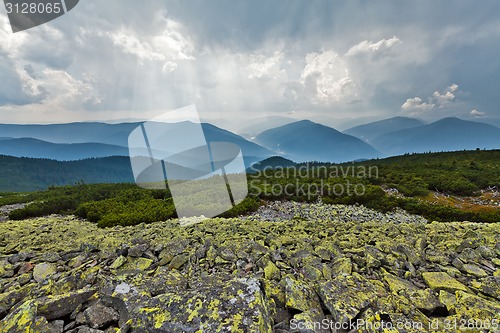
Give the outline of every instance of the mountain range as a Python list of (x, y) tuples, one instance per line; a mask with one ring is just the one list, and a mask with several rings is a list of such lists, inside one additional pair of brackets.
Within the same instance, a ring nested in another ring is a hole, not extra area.
[[(500, 148), (500, 128), (485, 123), (455, 118), (445, 118), (428, 124), (418, 119), (398, 117), (377, 121), (354, 127), (341, 132), (331, 127), (307, 120), (291, 122), (291, 118), (275, 117), (267, 125), (259, 121), (242, 128), (246, 128), (247, 134), (263, 126), (274, 126), (257, 135), (247, 138), (208, 123), (203, 123), (202, 126), (207, 142), (232, 142), (240, 147), (247, 166), (272, 156), (281, 156), (297, 162), (311, 161), (342, 162), (418, 152), (463, 150), (468, 149), (491, 149)], [(128, 155), (128, 137), (132, 130), (141, 125), (142, 122), (111, 124), (90, 122), (80, 123), (45, 125), (18, 125), (0, 124), (0, 154), (19, 157), (44, 158), (62, 161)], [(165, 129), (169, 131), (192, 131), (196, 125), (188, 121), (168, 125)]]
[(426, 123), (418, 119), (411, 118), (405, 117), (394, 117), (387, 119), (373, 122), (362, 125), (356, 126), (346, 130), (343, 133), (357, 137), (369, 143), (374, 139), (381, 135), (396, 131), (421, 126)]
[(500, 128), (487, 124), (476, 122), (463, 120), (456, 118), (445, 118), (432, 123), (387, 133), (381, 135), (372, 140), (372, 144), (383, 153), (389, 156), (398, 155), (409, 153), (449, 151), (481, 149), (495, 149), (500, 148)]
[(265, 131), (255, 138), (255, 142), (276, 152), (285, 157), (297, 162), (315, 161), (336, 162), (341, 162), (379, 157), (381, 154), (371, 146), (360, 139), (340, 132), (332, 128), (307, 120), (303, 120)]

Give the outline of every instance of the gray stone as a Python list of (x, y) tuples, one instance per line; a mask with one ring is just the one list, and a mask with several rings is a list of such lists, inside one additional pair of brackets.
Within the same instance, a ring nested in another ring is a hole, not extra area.
[(57, 272), (57, 266), (51, 263), (40, 263), (42, 264), (38, 264), (34, 267), (33, 274), (33, 278), (39, 283)]
[(114, 309), (110, 307), (104, 306), (101, 302), (97, 302), (97, 303), (93, 305), (84, 311), (85, 316), (88, 324), (93, 328), (103, 328), (112, 324), (113, 323), (118, 322), (119, 318), (118, 312)]

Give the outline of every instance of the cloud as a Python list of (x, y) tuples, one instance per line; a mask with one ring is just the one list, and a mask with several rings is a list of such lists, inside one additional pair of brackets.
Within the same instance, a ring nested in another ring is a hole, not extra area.
[(306, 64), (301, 75), (302, 82), (312, 101), (316, 103), (329, 105), (336, 102), (347, 102), (357, 98), (357, 92), (356, 85), (349, 75), (349, 72), (346, 64), (340, 56), (332, 50), (328, 50), (321, 53), (310, 53), (306, 55), (305, 62)]
[(426, 102), (423, 102), (422, 98), (418, 97), (412, 98), (406, 100), (401, 107), (403, 110), (412, 114), (419, 114), (427, 112), (432, 110), (448, 108), (454, 105), (456, 101), (456, 97), (454, 93), (458, 90), (459, 86), (456, 84), (452, 84), (441, 92), (437, 91), (434, 92), (431, 97), (428, 97)]
[(411, 98), (406, 100), (406, 102), (402, 105), (402, 109), (405, 111), (412, 112), (419, 112), (417, 113), (426, 112), (434, 109), (435, 105), (436, 104), (430, 104), (422, 101), (422, 99), (418, 97), (414, 97), (416, 98)]
[(372, 42), (367, 40), (363, 41), (358, 44), (351, 47), (346, 54), (346, 56), (370, 55), (384, 55), (389, 53), (394, 46), (401, 44), (401, 40), (395, 36), (389, 39), (383, 39), (377, 42)]
[(246, 56), (249, 58), (244, 61), (248, 64), (246, 69), (249, 71), (248, 78), (251, 79), (277, 79), (281, 78), (282, 79), (286, 76), (286, 72), (282, 67), (282, 63), (286, 55), (281, 51), (276, 51), (271, 56), (267, 56), (262, 53), (253, 53)]
[(473, 109), (472, 111), (471, 109), (470, 115), (474, 117), (479, 118), (483, 117), (485, 114), (485, 112), (481, 112), (475, 109)]
[[(68, 121), (149, 117), (149, 113), (160, 112), (195, 103), (202, 114), (239, 121), (245, 117), (253, 117), (257, 112), (283, 114), (295, 109), (300, 114), (343, 117), (390, 117), (399, 109), (436, 118), (448, 112), (468, 114), (473, 107), (490, 115), (497, 113), (500, 66), (496, 60), (499, 49), (500, 28), (497, 5), (492, 1), (478, 7), (463, 1), (454, 6), (423, 1), (410, 8), (401, 4), (386, 7), (373, 3), (343, 3), (322, 0), (309, 4), (292, 0), (288, 7), (279, 2), (256, 2), (251, 4), (218, 0), (208, 3), (197, 0), (192, 2), (112, 0), (96, 4), (91, 1), (83, 2), (67, 15), (25, 32), (12, 34), (6, 14), (0, 10), (0, 122)], [(430, 84), (448, 89), (408, 95), (408, 91), (424, 91)], [(467, 93), (460, 93), (457, 85), (450, 85), (449, 77), (467, 88)], [(365, 10), (373, 14), (369, 20), (359, 14)], [(451, 13), (444, 17), (439, 12)]]

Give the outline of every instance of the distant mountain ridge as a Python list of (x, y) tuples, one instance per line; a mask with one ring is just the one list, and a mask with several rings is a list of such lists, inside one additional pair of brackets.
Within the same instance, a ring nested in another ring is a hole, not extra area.
[(425, 125), (423, 121), (414, 118), (402, 117), (399, 116), (365, 124), (353, 127), (344, 131), (342, 133), (357, 137), (369, 143), (375, 138), (388, 133), (396, 131), (420, 126)]
[(373, 140), (373, 145), (382, 152), (388, 155), (399, 155), (407, 153), (432, 152), (481, 149), (496, 149), (500, 148), (500, 129), (492, 125), (450, 117), (442, 119), (432, 123), (407, 129), (396, 131), (381, 135)]
[(70, 144), (52, 143), (36, 139), (28, 138), (21, 138), (19, 139), (9, 138), (0, 140), (0, 154), (17, 157), (40, 158), (44, 158), (62, 161), (78, 160), (90, 158), (94, 158), (116, 156), (128, 156), (128, 148), (124, 147), (99, 143), (80, 143)]
[[(99, 123), (71, 123), (69, 124), (39, 125), (12, 125), (0, 124), (0, 132), (2, 137), (0, 141), (0, 154), (20, 157), (45, 158), (63, 161), (112, 156), (128, 156), (128, 136), (140, 123), (107, 124)], [(271, 151), (238, 135), (210, 124), (203, 123), (202, 127), (208, 142), (229, 142), (237, 144), (241, 149), (246, 162), (251, 163), (274, 155)], [(165, 130), (192, 131), (199, 125), (189, 122), (178, 123), (165, 125)]]
[[(333, 128), (307, 120), (293, 122), (266, 130), (249, 140), (232, 132), (208, 123), (201, 124), (208, 142), (232, 142), (240, 147), (247, 167), (272, 156), (279, 155), (299, 163), (308, 161), (341, 162), (360, 160), (418, 152), (463, 150), (468, 149), (500, 149), (499, 128), (492, 125), (484, 123), (485, 119), (475, 121), (447, 118), (428, 124), (418, 119), (403, 117), (395, 117), (352, 127), (342, 133)], [(131, 131), (143, 122), (112, 124), (89, 122), (79, 123), (44, 125), (16, 125), (0, 124), (0, 154), (22, 157), (43, 158), (65, 161), (112, 156), (128, 156), (128, 137)], [(191, 131), (198, 125), (188, 122), (181, 122), (165, 126), (165, 130), (182, 132)], [(280, 117), (269, 118), (277, 122), (287, 122), (292, 118)], [(255, 120), (259, 127), (264, 125)]]
[(332, 128), (306, 120), (303, 120), (265, 131), (257, 136), (254, 141), (269, 149), (274, 151), (286, 158), (288, 158), (296, 162), (314, 161), (331, 162), (342, 162), (379, 157), (380, 153), (371, 146), (360, 139), (340, 132)]

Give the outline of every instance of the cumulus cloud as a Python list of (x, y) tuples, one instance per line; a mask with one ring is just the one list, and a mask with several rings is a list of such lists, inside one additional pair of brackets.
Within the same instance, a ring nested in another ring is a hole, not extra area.
[(282, 78), (286, 75), (285, 71), (282, 67), (282, 63), (284, 59), (285, 55), (282, 51), (276, 51), (273, 55), (267, 56), (261, 53), (253, 53), (249, 55), (247, 61), (248, 65), (247, 68), (249, 72), (248, 77), (250, 79), (256, 78), (257, 79), (275, 79)]
[(402, 106), (403, 111), (419, 112), (426, 112), (431, 110), (435, 108), (435, 104), (431, 104), (429, 103), (423, 102), (421, 98), (417, 97), (408, 99), (407, 100)]
[(483, 117), (485, 114), (485, 112), (481, 112), (475, 109), (473, 109), (472, 111), (471, 109), (470, 115), (474, 117), (479, 118)]
[(395, 45), (401, 44), (401, 40), (395, 36), (389, 39), (383, 39), (377, 42), (372, 42), (367, 40), (363, 41), (358, 44), (351, 47), (346, 54), (346, 56), (355, 56), (367, 54), (370, 55), (383, 55), (388, 53)]
[[(375, 14), (372, 19), (366, 20), (357, 14), (360, 8), (358, 3), (348, 7), (327, 1), (283, 7), (282, 3), (251, 4), (214, 0), (216, 4), (199, 2), (187, 3), (174, 1), (146, 2), (112, 0), (104, 2), (97, 7), (93, 1), (83, 2), (69, 14), (28, 31), (12, 34), (5, 11), (0, 14), (0, 122), (8, 122), (15, 117), (21, 121), (76, 121), (86, 119), (147, 118), (150, 112), (161, 112), (195, 103), (201, 113), (212, 112), (218, 118), (233, 118), (235, 122), (246, 116), (251, 117), (258, 111), (285, 114), (291, 110), (325, 116), (352, 117), (352, 111), (358, 116), (392, 116), (391, 111), (400, 106), (407, 112), (434, 114), (452, 112), (458, 104), (458, 85), (421, 96), (407, 96), (408, 91), (420, 91), (431, 82), (444, 87), (449, 76), (460, 78), (469, 89), (474, 103), (463, 108), (460, 112), (468, 114), (473, 106), (490, 115), (496, 104), (496, 82), (498, 66), (477, 66), (478, 62), (494, 64), (498, 38), (497, 15), (489, 17), (480, 16), (480, 24), (474, 21), (478, 16), (468, 15), (478, 7), (460, 4), (451, 9), (457, 14), (436, 19), (431, 14), (423, 19), (421, 13), (436, 12), (435, 4), (418, 3), (418, 10), (408, 10), (403, 6), (382, 7), (371, 3), (362, 4)], [(452, 43), (441, 43), (442, 39), (453, 38), (442, 33), (454, 18), (465, 31), (488, 26), (492, 29), (482, 40), (490, 46), (472, 44), (482, 52), (457, 52)], [(472, 63), (477, 70), (463, 75), (462, 70)], [(484, 72), (488, 74), (488, 80), (481, 80)], [(401, 20), (391, 20), (396, 14)]]
[(410, 98), (405, 101), (401, 107), (403, 110), (412, 114), (419, 114), (427, 112), (432, 110), (448, 108), (454, 105), (456, 101), (456, 95), (454, 94), (459, 88), (457, 84), (452, 84), (441, 92), (435, 91), (432, 96), (428, 97), (426, 103), (420, 97)]
[(321, 104), (331, 104), (336, 102), (351, 101), (357, 97), (356, 85), (349, 75), (349, 72), (346, 64), (340, 56), (332, 50), (328, 50), (321, 53), (308, 53), (305, 59), (306, 64), (301, 75), (302, 82), (309, 93), (312, 100)]

